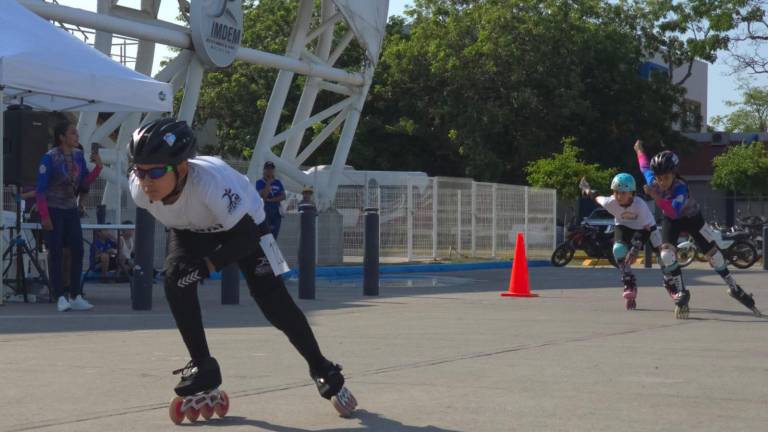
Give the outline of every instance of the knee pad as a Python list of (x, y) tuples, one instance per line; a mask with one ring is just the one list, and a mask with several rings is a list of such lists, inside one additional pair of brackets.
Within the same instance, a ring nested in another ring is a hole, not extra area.
[(622, 242), (616, 242), (613, 246), (613, 254), (616, 260), (620, 261), (625, 259), (629, 251), (627, 245)]
[(660, 255), (663, 265), (667, 267), (671, 266), (676, 263), (676, 253), (672, 247), (662, 247)]
[(650, 232), (649, 239), (650, 243), (653, 248), (660, 248), (662, 243), (662, 237), (660, 231), (656, 229), (654, 229), (654, 230)]
[(714, 253), (709, 257), (709, 263), (711, 267), (717, 271), (720, 271), (726, 268), (726, 263), (723, 255), (719, 250), (715, 249)]

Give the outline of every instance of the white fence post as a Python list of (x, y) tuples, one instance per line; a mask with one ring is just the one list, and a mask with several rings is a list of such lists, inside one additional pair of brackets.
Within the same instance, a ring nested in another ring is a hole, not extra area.
[(496, 259), (497, 251), (497, 240), (496, 236), (497, 232), (497, 212), (496, 208), (497, 198), (497, 185), (495, 182), (492, 186), (492, 212), (491, 243), (491, 256)]
[(433, 259), (437, 259), (437, 242), (438, 238), (437, 234), (438, 224), (437, 220), (438, 210), (438, 177), (433, 177), (432, 208), (432, 251)]
[(461, 190), (457, 190), (457, 252), (461, 255), (462, 247), (462, 239), (461, 235), (462, 227), (462, 221)]
[[(553, 225), (553, 244), (552, 249), (554, 250), (557, 246), (557, 195), (556, 190), (552, 190), (553, 204), (553, 219), (552, 217)], [(564, 229), (565, 231), (565, 226)]]
[(525, 185), (524, 190), (524, 228), (525, 250), (527, 254), (529, 241), (528, 240), (528, 230), (529, 208), (529, 187)]
[(476, 200), (477, 196), (477, 185), (473, 180), (471, 188), (471, 252), (471, 256), (476, 258), (476, 208), (477, 204)]
[(413, 193), (411, 179), (409, 176), (407, 184), (407, 207), (406, 211), (407, 215), (407, 258), (410, 262), (413, 258), (413, 215), (415, 211), (414, 207), (413, 198)]

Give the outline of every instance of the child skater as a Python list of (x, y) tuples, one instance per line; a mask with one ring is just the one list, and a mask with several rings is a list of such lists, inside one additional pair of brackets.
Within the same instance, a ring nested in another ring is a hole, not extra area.
[(637, 140), (634, 146), (640, 168), (646, 180), (645, 192), (654, 199), (657, 205), (663, 211), (661, 259), (665, 277), (665, 286), (676, 305), (675, 316), (685, 320), (688, 316), (690, 293), (685, 287), (681, 270), (677, 262), (675, 244), (681, 232), (688, 232), (693, 238), (699, 250), (705, 253), (711, 267), (718, 273), (728, 286), (728, 294), (753, 312), (755, 316), (762, 316), (756, 306), (752, 294), (748, 294), (738, 285), (729, 271), (724, 257), (714, 240), (716, 234), (710, 226), (705, 223), (698, 204), (690, 195), (687, 183), (678, 173), (679, 159), (672, 151), (666, 150), (658, 153), (649, 161), (646, 155), (641, 141)]
[(613, 192), (612, 196), (599, 196), (596, 191), (592, 190), (585, 179), (581, 179), (580, 186), (583, 194), (591, 198), (615, 217), (615, 226), (613, 252), (624, 286), (623, 297), (626, 302), (626, 310), (636, 309), (637, 286), (635, 277), (631, 269), (631, 265), (641, 248), (650, 240), (654, 252), (658, 254), (661, 243), (661, 235), (657, 229), (654, 217), (644, 200), (635, 198), (636, 184), (634, 177), (627, 173), (618, 173), (612, 180), (610, 187)]

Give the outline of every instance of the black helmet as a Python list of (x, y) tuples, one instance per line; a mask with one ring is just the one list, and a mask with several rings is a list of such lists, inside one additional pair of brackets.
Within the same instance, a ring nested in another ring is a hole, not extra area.
[(162, 118), (141, 126), (135, 130), (128, 146), (129, 156), (132, 164), (161, 164), (174, 166), (194, 156), (196, 152), (196, 139), (194, 133), (185, 121), (178, 121), (174, 118)]
[(654, 174), (659, 175), (674, 172), (676, 172), (679, 165), (679, 159), (676, 154), (668, 150), (666, 150), (656, 154), (651, 160), (649, 165)]

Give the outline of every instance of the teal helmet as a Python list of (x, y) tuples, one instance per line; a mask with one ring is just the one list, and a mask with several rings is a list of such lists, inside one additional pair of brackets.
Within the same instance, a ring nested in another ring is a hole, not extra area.
[(623, 192), (636, 192), (636, 184), (635, 180), (633, 176), (627, 173), (620, 173), (613, 177), (611, 184), (611, 190)]

